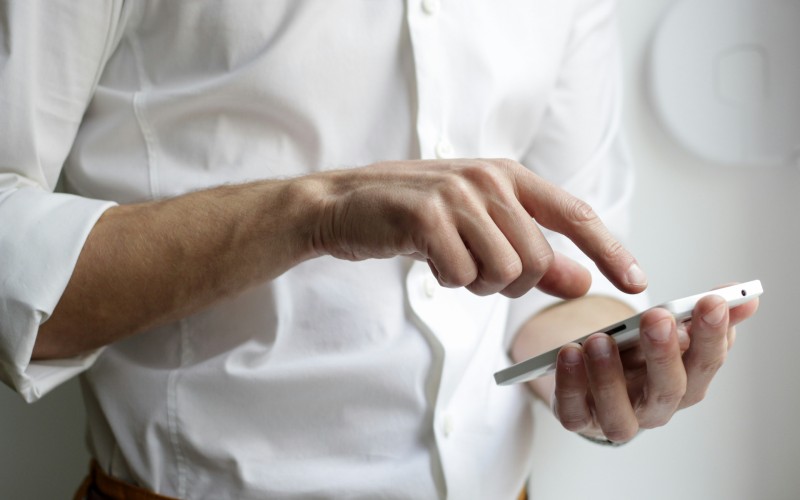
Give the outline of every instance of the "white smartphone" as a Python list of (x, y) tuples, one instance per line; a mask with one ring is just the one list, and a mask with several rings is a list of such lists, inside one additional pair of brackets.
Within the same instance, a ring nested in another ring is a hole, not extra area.
[[(754, 299), (763, 293), (762, 285), (759, 280), (752, 281), (702, 293), (675, 300), (656, 306), (667, 310), (672, 313), (678, 323), (690, 320), (692, 312), (696, 304), (701, 298), (711, 295), (718, 295), (727, 301), (729, 308), (737, 306)], [(526, 360), (494, 373), (495, 382), (499, 385), (508, 385), (532, 380), (551, 373), (555, 370), (557, 357), (560, 347)], [(593, 334), (599, 332), (603, 332), (615, 339), (620, 352), (636, 344), (639, 339), (639, 326), (642, 313), (640, 313), (579, 338), (572, 341), (580, 344)]]

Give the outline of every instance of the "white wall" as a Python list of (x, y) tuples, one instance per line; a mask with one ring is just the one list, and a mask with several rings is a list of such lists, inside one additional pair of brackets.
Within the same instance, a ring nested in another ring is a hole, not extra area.
[(539, 443), (532, 482), (532, 497), (537, 500), (571, 499), (658, 500), (764, 500), (800, 498), (800, 394), (796, 358), (800, 352), (800, 328), (793, 318), (797, 310), (800, 245), (800, 172), (793, 169), (735, 169), (708, 164), (683, 152), (661, 129), (647, 98), (645, 70), (646, 56), (653, 30), (671, 0), (620, 0), (620, 22), (625, 54), (627, 95), (626, 127), (638, 168), (638, 186), (631, 246), (648, 272), (652, 297), (656, 302), (696, 292), (731, 281), (762, 280), (765, 290), (758, 316), (739, 328), (737, 343), (703, 403), (678, 414), (667, 427), (646, 432), (624, 448), (604, 449), (564, 432), (541, 407), (536, 437)]
[[(795, 420), (800, 414), (800, 393), (795, 358), (800, 352), (800, 329), (793, 320), (798, 294), (792, 284), (800, 282), (800, 268), (795, 262), (800, 254), (800, 173), (792, 169), (732, 170), (704, 163), (682, 152), (660, 129), (647, 102), (643, 80), (645, 54), (652, 31), (669, 0), (620, 0), (620, 17), (626, 53), (628, 97), (627, 122), (632, 148), (639, 167), (639, 182), (632, 247), (650, 276), (652, 297), (658, 302), (734, 280), (761, 279), (766, 289), (758, 317), (741, 327), (737, 344), (705, 402), (676, 416), (668, 427), (648, 432), (622, 449), (606, 449), (582, 441), (564, 431), (541, 409), (537, 432), (538, 448), (531, 492), (536, 500), (600, 499), (630, 500), (714, 500), (791, 499), (800, 497), (800, 429)], [(33, 406), (27, 406), (5, 388), (0, 391), (0, 498), (23, 500), (69, 498), (84, 472), (89, 458), (83, 447), (83, 411), (74, 380)]]

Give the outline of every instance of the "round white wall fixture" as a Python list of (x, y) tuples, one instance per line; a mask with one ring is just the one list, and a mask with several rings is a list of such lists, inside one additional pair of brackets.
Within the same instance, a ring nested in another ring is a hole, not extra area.
[(650, 59), (650, 87), (654, 106), (666, 129), (688, 150), (705, 159), (716, 163), (757, 167), (792, 165), (800, 166), (800, 0), (678, 0), (669, 10), (655, 36)]

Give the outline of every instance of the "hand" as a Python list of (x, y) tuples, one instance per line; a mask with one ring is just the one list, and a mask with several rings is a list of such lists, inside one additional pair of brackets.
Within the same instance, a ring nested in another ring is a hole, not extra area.
[(449, 161), (412, 161), (383, 163), (359, 169), (323, 173), (314, 178), (323, 192), (323, 205), (314, 245), (318, 253), (353, 260), (409, 255), (426, 260), (442, 286), (467, 288), (474, 293), (484, 295), (499, 292), (510, 297), (519, 297), (534, 287), (556, 296), (572, 298), (585, 294), (592, 280), (588, 271), (576, 263), (553, 251), (541, 233), (537, 223), (567, 236), (596, 263), (603, 273), (620, 289), (630, 293), (640, 293), (646, 286), (646, 278), (631, 254), (613, 238), (598, 217), (587, 204), (542, 179), (517, 163), (509, 160), (453, 160)]
[(701, 300), (694, 309), (691, 322), (685, 325), (676, 326), (674, 319), (665, 309), (654, 309), (646, 312), (641, 319), (641, 340), (639, 346), (619, 353), (614, 342), (605, 334), (595, 334), (581, 346), (573, 344), (563, 347), (558, 356), (555, 387), (552, 400), (553, 411), (566, 429), (594, 438), (604, 438), (616, 442), (627, 442), (641, 430), (665, 425), (676, 411), (693, 405), (703, 400), (713, 377), (724, 362), (728, 351), (735, 341), (735, 325), (753, 315), (758, 307), (757, 299), (730, 310), (720, 296), (710, 296)]

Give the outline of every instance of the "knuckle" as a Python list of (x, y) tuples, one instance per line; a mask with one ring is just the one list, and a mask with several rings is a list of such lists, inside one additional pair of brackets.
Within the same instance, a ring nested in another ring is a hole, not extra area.
[(489, 162), (477, 162), (466, 167), (463, 172), (464, 177), (479, 187), (483, 190), (490, 190), (496, 193), (505, 183), (505, 175), (502, 169)]
[(643, 429), (653, 429), (665, 426), (671, 420), (672, 414), (670, 413), (651, 417), (639, 423), (639, 427)]
[(445, 286), (458, 288), (463, 287), (473, 287), (477, 282), (477, 272), (469, 269), (458, 268), (453, 270), (448, 271), (446, 275), (441, 275), (441, 280), (444, 281)]
[(560, 391), (567, 393), (560, 396), (556, 395), (555, 413), (559, 421), (564, 428), (570, 431), (575, 432), (585, 429), (590, 425), (591, 419), (587, 412), (583, 410), (583, 403), (574, 393), (574, 391)]
[(603, 251), (603, 255), (605, 259), (610, 261), (614, 261), (619, 259), (627, 253), (625, 247), (618, 241), (614, 240), (609, 243)]
[(705, 376), (712, 376), (717, 373), (724, 363), (725, 357), (723, 354), (721, 357), (716, 358), (702, 361), (698, 363), (697, 368), (699, 373)]
[[(617, 394), (617, 388), (613, 382), (606, 380), (595, 380), (594, 385), (591, 392), (594, 396), (595, 401), (613, 400)], [(597, 372), (596, 362), (588, 358), (587, 363), (591, 377), (591, 371)], [(592, 364), (595, 364), (593, 371)]]
[(506, 160), (502, 164), (496, 165), (493, 171), (496, 180), (505, 188), (516, 194), (517, 193), (516, 189), (517, 179), (525, 172), (531, 172), (519, 163), (512, 160)]
[(559, 407), (567, 406), (567, 407), (580, 405), (585, 401), (584, 393), (578, 390), (571, 385), (564, 384), (558, 381), (554, 390), (554, 395), (559, 404)]
[(599, 217), (590, 205), (583, 200), (575, 197), (570, 197), (565, 202), (564, 211), (568, 221), (569, 220), (579, 224), (592, 224), (599, 221)]
[(521, 261), (516, 256), (506, 259), (505, 265), (495, 266), (487, 269), (484, 277), (486, 281), (492, 284), (500, 285), (504, 287), (519, 278), (523, 270)]
[(492, 161), (500, 167), (508, 171), (512, 172), (520, 170), (528, 171), (520, 163), (512, 159), (508, 158), (499, 158)]
[(502, 295), (511, 299), (516, 299), (521, 297), (525, 295), (533, 286), (526, 283), (522, 283), (514, 282), (513, 284), (507, 287), (501, 291)]
[(728, 333), (728, 329), (726, 324), (724, 321), (715, 326), (703, 324), (698, 326), (697, 330), (702, 333), (698, 336), (704, 344), (712, 344), (720, 342)]
[(481, 278), (479, 278), (466, 285), (467, 290), (476, 295), (481, 296), (486, 296), (491, 295), (495, 291), (493, 286), (489, 285), (486, 281)]
[(724, 329), (717, 329), (715, 330), (709, 330), (697, 331), (693, 339), (696, 345), (701, 348), (706, 352), (720, 354), (725, 351), (724, 346), (727, 341), (727, 331)]
[(573, 432), (578, 432), (588, 427), (590, 423), (590, 421), (588, 417), (575, 414), (576, 415), (568, 414), (559, 418), (561, 425), (567, 430)]
[(596, 401), (613, 401), (618, 400), (618, 397), (623, 389), (618, 384), (613, 381), (602, 381), (594, 392)]
[(526, 271), (532, 275), (540, 277), (544, 275), (547, 270), (551, 267), (555, 259), (555, 255), (552, 249), (548, 246), (544, 246), (543, 248), (539, 248), (534, 254), (529, 257), (529, 261), (526, 266)]
[(545, 271), (540, 269), (536, 266), (520, 262), (520, 266), (518, 275), (502, 293), (511, 298), (517, 298), (524, 295), (538, 284), (543, 278)]
[(673, 408), (677, 406), (683, 398), (686, 392), (684, 384), (682, 387), (668, 391), (658, 393), (654, 398), (654, 402), (656, 406)]
[(488, 266), (480, 269), (478, 278), (474, 284), (476, 288), (474, 293), (481, 295), (486, 295), (503, 291), (511, 284), (515, 284), (522, 271), (521, 264), (518, 260), (501, 266)]
[(683, 407), (688, 407), (693, 406), (701, 402), (705, 399), (707, 394), (707, 390), (700, 390), (702, 391), (697, 391), (690, 394), (685, 395), (681, 402)]
[(681, 362), (679, 360), (680, 355), (679, 352), (674, 352), (669, 345), (653, 345), (649, 351), (650, 361), (657, 368), (665, 369), (677, 362)]
[(466, 200), (470, 200), (474, 195), (474, 191), (468, 179), (460, 175), (447, 175), (445, 183), (440, 189), (443, 197), (448, 203), (459, 204), (463, 204)]

